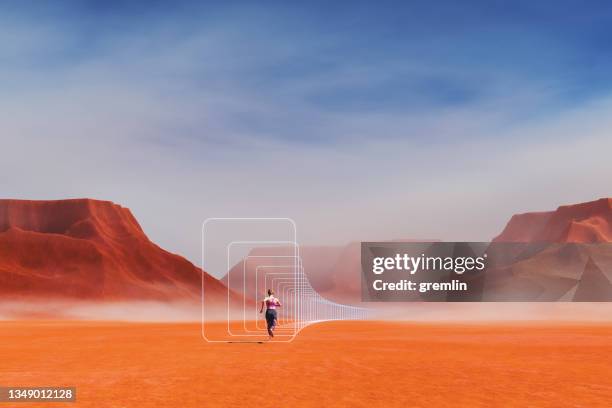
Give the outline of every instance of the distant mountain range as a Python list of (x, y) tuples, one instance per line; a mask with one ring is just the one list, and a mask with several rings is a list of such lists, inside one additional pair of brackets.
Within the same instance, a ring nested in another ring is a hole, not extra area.
[[(115, 300), (200, 300), (202, 275), (210, 304), (227, 302), (227, 284), (232, 289), (231, 296), (240, 297), (240, 292), (250, 299), (261, 297), (268, 283), (260, 276), (255, 280), (256, 267), (280, 266), (288, 261), (273, 256), (293, 254), (292, 248), (255, 248), (250, 255), (270, 255), (265, 264), (239, 263), (220, 282), (182, 257), (168, 252), (151, 242), (129, 210), (111, 202), (86, 199), (49, 201), (0, 200), (0, 295), (4, 298), (63, 298), (106, 301)], [(501, 233), (491, 242), (599, 243), (612, 241), (612, 199), (605, 198), (596, 201), (560, 207), (553, 211), (514, 215)], [(584, 293), (585, 279), (581, 290), (577, 284), (582, 278), (593, 275), (595, 280), (588, 285), (606, 287), (612, 279), (601, 266), (612, 260), (603, 249), (597, 254), (579, 252), (558, 254), (551, 249), (524, 260), (503, 272), (506, 277), (520, 275), (527, 279), (529, 290), (538, 290), (547, 285), (557, 287), (555, 296), (562, 292), (571, 298)], [(306, 274), (313, 288), (324, 297), (337, 302), (356, 303), (360, 301), (360, 243), (354, 242), (344, 246), (306, 246), (299, 249)], [(600, 298), (605, 301), (609, 295), (606, 288)], [(560, 278), (571, 279), (559, 286)]]

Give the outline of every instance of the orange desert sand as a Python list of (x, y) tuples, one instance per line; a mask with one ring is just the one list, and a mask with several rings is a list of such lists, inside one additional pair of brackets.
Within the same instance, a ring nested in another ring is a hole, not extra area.
[[(112, 407), (202, 407), (221, 406), (264, 407), (268, 406), (427, 407), (468, 406), (609, 407), (612, 402), (612, 324), (563, 324), (521, 323), (493, 324), (424, 324), (389, 322), (330, 322), (315, 324), (304, 329), (293, 343), (208, 344), (200, 337), (200, 325), (196, 323), (121, 323), (46, 321), (1, 322), (0, 377), (3, 386), (77, 386), (77, 403), (18, 404), (19, 406)], [(0, 407), (16, 405), (0, 403)]]

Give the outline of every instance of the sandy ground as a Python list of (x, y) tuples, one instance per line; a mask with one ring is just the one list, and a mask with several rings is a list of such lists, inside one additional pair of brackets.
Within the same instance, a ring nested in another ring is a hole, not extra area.
[(0, 404), (0, 406), (77, 407), (151, 407), (278, 406), (415, 407), (478, 406), (526, 407), (612, 407), (612, 324), (493, 324), (459, 325), (370, 322), (328, 322), (307, 327), (291, 344), (207, 344), (200, 338), (200, 324), (170, 323), (166, 324), (43, 322), (2, 322), (0, 326), (0, 386), (76, 386), (78, 403)]

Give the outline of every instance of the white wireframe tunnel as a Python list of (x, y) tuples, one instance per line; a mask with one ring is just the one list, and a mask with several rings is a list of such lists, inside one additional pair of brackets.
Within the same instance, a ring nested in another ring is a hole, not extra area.
[[(291, 342), (301, 330), (314, 323), (335, 320), (359, 320), (368, 318), (369, 310), (365, 308), (333, 302), (320, 295), (309, 282), (295, 237), (295, 225), (290, 219), (260, 219), (256, 218), (238, 219), (208, 219), (203, 225), (202, 236), (204, 270), (216, 264), (210, 260), (224, 249), (225, 259), (221, 268), (223, 287), (203, 274), (202, 285), (202, 334), (204, 339), (210, 342), (258, 342), (268, 338), (266, 321), (262, 312), (262, 302), (269, 289), (282, 304), (277, 309), (278, 317), (274, 332), (274, 342)], [(213, 236), (212, 224), (222, 225), (221, 233)], [(256, 226), (254, 233), (244, 226), (249, 227)]]

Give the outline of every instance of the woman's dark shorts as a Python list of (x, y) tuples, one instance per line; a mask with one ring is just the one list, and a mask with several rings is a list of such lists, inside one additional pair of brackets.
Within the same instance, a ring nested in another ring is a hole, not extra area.
[(274, 327), (276, 323), (277, 315), (277, 311), (274, 309), (267, 309), (265, 315), (266, 320), (267, 324), (267, 328), (270, 329)]

